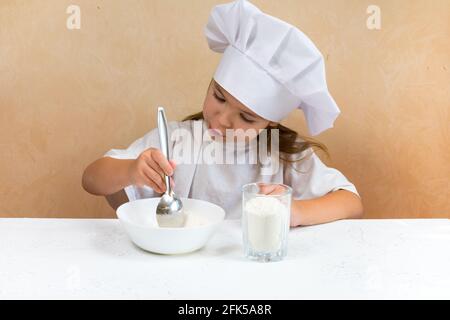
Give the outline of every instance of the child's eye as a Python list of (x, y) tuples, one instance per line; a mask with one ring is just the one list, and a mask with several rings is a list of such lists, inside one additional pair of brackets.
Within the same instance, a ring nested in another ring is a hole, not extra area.
[(213, 94), (216, 99), (221, 103), (224, 103), (226, 100), (222, 98), (221, 98), (214, 92)]
[(253, 123), (256, 121), (252, 120), (251, 120), (247, 118), (241, 113), (240, 116), (242, 119), (243, 120), (248, 123)]

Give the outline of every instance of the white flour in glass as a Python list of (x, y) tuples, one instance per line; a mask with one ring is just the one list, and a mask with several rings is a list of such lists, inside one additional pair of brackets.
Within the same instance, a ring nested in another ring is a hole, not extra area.
[(287, 206), (277, 199), (269, 196), (262, 196), (253, 198), (245, 203), (244, 208), (247, 219), (247, 228), (248, 240), (254, 250), (262, 252), (273, 252), (280, 249), (283, 236), (284, 229), (283, 227), (289, 215)]

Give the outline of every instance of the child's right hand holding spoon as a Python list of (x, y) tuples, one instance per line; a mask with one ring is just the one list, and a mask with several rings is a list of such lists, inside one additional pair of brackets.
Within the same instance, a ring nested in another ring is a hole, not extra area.
[(159, 149), (153, 148), (149, 148), (140, 154), (138, 158), (132, 163), (129, 169), (129, 177), (132, 184), (140, 187), (145, 186), (149, 186), (158, 193), (163, 194), (166, 190), (166, 186), (164, 180), (164, 175), (170, 176), (170, 184), (172, 188), (175, 186), (172, 176), (176, 167), (176, 163), (172, 160), (168, 160)]

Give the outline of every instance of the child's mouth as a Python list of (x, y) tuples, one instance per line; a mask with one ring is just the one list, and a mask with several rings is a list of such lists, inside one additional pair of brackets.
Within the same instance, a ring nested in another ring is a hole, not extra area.
[(211, 136), (213, 136), (222, 137), (223, 135), (220, 130), (211, 128), (209, 126), (208, 131)]

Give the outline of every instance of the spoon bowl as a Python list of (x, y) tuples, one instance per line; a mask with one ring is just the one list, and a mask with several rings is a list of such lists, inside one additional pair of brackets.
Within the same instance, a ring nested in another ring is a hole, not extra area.
[(171, 196), (166, 193), (161, 197), (156, 209), (157, 215), (157, 220), (160, 227), (181, 227), (185, 225), (186, 216), (183, 211), (183, 204), (181, 200), (177, 197), (173, 195)]

